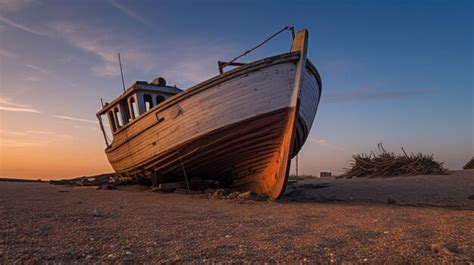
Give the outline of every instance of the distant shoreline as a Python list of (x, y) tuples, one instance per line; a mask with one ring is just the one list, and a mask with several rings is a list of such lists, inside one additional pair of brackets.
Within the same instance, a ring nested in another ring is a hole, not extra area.
[(35, 179), (25, 179), (9, 178), (0, 178), (0, 182), (49, 182), (49, 180)]

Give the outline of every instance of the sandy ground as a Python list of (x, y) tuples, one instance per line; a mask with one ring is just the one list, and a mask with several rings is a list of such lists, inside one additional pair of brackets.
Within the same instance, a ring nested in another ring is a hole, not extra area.
[[(474, 195), (474, 171), (458, 172), (448, 176), (422, 176), (386, 179), (364, 179), (346, 180), (324, 179), (299, 181), (298, 186), (289, 187), (287, 195), (280, 201), (246, 201), (204, 198), (200, 196), (172, 193), (168, 194), (147, 192), (137, 187), (129, 187), (122, 190), (101, 190), (55, 186), (43, 183), (26, 183), (0, 182), (0, 263), (24, 262), (105, 263), (124, 262), (153, 263), (157, 262), (196, 263), (226, 262), (353, 263), (456, 263), (463, 264), (474, 261), (474, 200), (467, 198)], [(100, 209), (100, 217), (94, 217), (93, 210)]]

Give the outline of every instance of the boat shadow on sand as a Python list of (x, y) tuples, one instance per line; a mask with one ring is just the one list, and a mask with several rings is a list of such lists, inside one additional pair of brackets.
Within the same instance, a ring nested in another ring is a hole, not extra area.
[(308, 184), (303, 184), (297, 185), (296, 183), (292, 183), (286, 187), (286, 190), (284, 194), (280, 199), (283, 202), (344, 202), (347, 200), (340, 199), (333, 197), (328, 197), (321, 193), (316, 190), (327, 188), (331, 185), (330, 183)]

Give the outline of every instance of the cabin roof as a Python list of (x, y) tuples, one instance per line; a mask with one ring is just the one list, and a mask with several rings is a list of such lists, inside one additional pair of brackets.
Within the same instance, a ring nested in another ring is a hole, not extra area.
[(136, 81), (121, 95), (109, 103), (105, 103), (102, 109), (97, 112), (97, 115), (102, 115), (105, 113), (118, 103), (124, 99), (129, 97), (132, 94), (138, 91), (145, 92), (160, 92), (172, 95), (176, 94), (183, 91), (183, 90), (173, 86), (161, 86), (151, 83), (144, 81)]

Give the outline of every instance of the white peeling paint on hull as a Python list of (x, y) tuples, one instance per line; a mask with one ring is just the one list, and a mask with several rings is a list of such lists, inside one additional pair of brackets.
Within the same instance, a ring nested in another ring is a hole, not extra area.
[[(230, 80), (215, 86), (180, 102), (174, 106), (161, 111), (156, 111), (154, 115), (150, 115), (123, 133), (123, 137), (115, 136), (112, 148), (116, 148), (113, 152), (109, 153), (109, 159), (116, 172), (128, 171), (136, 167), (138, 163), (160, 153), (217, 129), (262, 114), (290, 106), (290, 97), (294, 79), (294, 64), (290, 62), (269, 67)], [(138, 132), (142, 132), (138, 137), (130, 139), (130, 136)], [(164, 118), (160, 123), (156, 123), (159, 118)], [(121, 140), (125, 143), (121, 146), (115, 147), (121, 144)], [(147, 128), (145, 132), (141, 130)]]

